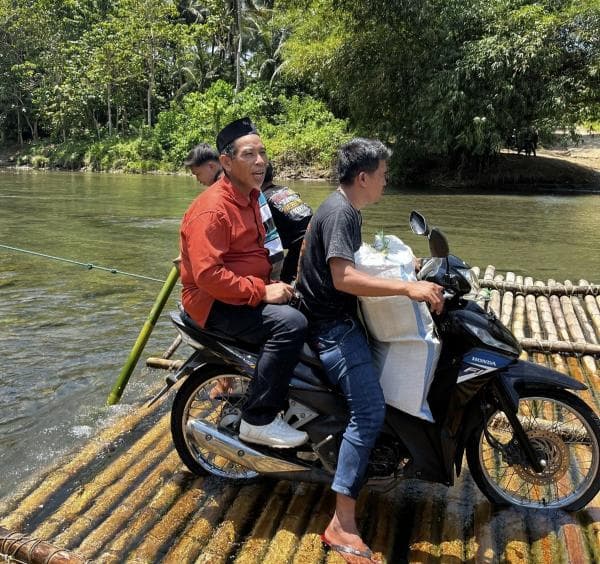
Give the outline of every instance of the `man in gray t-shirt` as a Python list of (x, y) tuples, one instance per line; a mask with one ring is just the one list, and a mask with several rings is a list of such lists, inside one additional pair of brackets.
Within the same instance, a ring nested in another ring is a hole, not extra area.
[(332, 489), (336, 492), (336, 511), (321, 539), (335, 551), (371, 560), (372, 554), (361, 538), (356, 525), (355, 512), (356, 499), (365, 479), (369, 457), (385, 418), (385, 403), (364, 330), (357, 316), (357, 296), (380, 296), (405, 295), (414, 300), (428, 302), (434, 311), (440, 312), (443, 305), (442, 287), (426, 281), (408, 282), (397, 279), (377, 278), (355, 269), (354, 254), (361, 245), (361, 209), (379, 200), (387, 181), (387, 162), (391, 153), (380, 141), (365, 139), (354, 139), (341, 147), (338, 156), (338, 172), (341, 186), (327, 198), (314, 215), (307, 229), (301, 254), (297, 288), (302, 295), (309, 323), (309, 342), (319, 355), (331, 384), (339, 388), (347, 399), (350, 419), (342, 438)]

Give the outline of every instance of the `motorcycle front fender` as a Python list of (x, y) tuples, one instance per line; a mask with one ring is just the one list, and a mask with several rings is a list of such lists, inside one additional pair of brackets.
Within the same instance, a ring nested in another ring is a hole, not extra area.
[(552, 388), (578, 390), (579, 391), (588, 389), (586, 385), (557, 371), (532, 362), (519, 360), (503, 369), (499, 376), (502, 386), (509, 396), (512, 403), (516, 409), (518, 405), (519, 397), (519, 391), (531, 388)]

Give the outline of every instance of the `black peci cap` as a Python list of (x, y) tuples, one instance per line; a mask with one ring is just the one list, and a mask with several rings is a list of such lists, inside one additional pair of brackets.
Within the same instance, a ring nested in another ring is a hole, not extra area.
[(248, 117), (245, 117), (232, 122), (226, 126), (218, 133), (216, 141), (218, 151), (221, 153), (225, 147), (240, 137), (251, 134), (258, 134), (256, 127)]

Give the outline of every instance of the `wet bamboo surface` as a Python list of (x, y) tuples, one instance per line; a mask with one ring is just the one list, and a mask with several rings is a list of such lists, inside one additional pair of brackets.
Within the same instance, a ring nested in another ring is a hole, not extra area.
[[(9, 531), (51, 543), (55, 548), (73, 552), (79, 559), (101, 563), (234, 563), (239, 564), (282, 563), (298, 564), (343, 562), (338, 555), (325, 552), (318, 538), (332, 514), (335, 499), (326, 486), (267, 480), (245, 485), (229, 483), (210, 476), (197, 477), (186, 471), (171, 443), (168, 415), (170, 397), (161, 404), (132, 411), (89, 441), (82, 449), (23, 484), (13, 496), (0, 502), (0, 532)], [(433, 563), (483, 562), (580, 563), (600, 562), (600, 495), (578, 513), (494, 509), (476, 487), (465, 464), (455, 487), (406, 480), (385, 494), (364, 490), (359, 499), (360, 526), (365, 540), (388, 563), (414, 562)], [(600, 342), (600, 296), (586, 280), (559, 283), (553, 280), (537, 281), (509, 273), (498, 273), (490, 266), (479, 274), (489, 285), (489, 299), (484, 302), (519, 338), (541, 346), (528, 346), (521, 356), (571, 375), (590, 387), (579, 395), (600, 413), (597, 346)], [(548, 344), (563, 342), (590, 346), (586, 352), (559, 351)]]

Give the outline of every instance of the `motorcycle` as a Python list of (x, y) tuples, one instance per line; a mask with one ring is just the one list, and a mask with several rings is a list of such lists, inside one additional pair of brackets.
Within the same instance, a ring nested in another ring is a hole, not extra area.
[[(491, 312), (486, 312), (471, 298), (479, 291), (477, 278), (466, 262), (449, 252), (448, 240), (436, 226), (430, 229), (424, 217), (413, 210), (409, 222), (414, 233), (428, 238), (431, 257), (424, 260), (417, 278), (443, 285), (445, 302), (442, 313), (433, 317), (442, 346), (435, 374), (427, 397), (435, 422), (424, 421), (388, 405), (384, 425), (369, 460), (366, 485), (382, 490), (390, 489), (402, 479), (419, 479), (452, 486), (461, 472), (464, 453), (474, 482), (493, 504), (530, 508), (577, 510), (589, 503), (600, 489), (600, 420), (591, 408), (570, 390), (586, 390), (586, 385), (549, 368), (519, 359), (521, 348), (514, 336)], [(184, 342), (194, 351), (177, 372), (168, 376), (165, 387), (151, 400), (151, 404), (182, 380), (173, 402), (171, 414), (171, 436), (181, 459), (193, 474), (209, 474), (237, 481), (250, 481), (262, 476), (328, 484), (332, 482), (342, 435), (349, 417), (343, 395), (329, 384), (318, 357), (306, 344), (290, 383), (285, 419), (293, 427), (304, 430), (309, 436), (308, 442), (294, 449), (274, 449), (241, 441), (238, 436), (242, 408), (258, 356), (259, 349), (226, 336), (199, 328), (183, 310), (170, 315)]]

